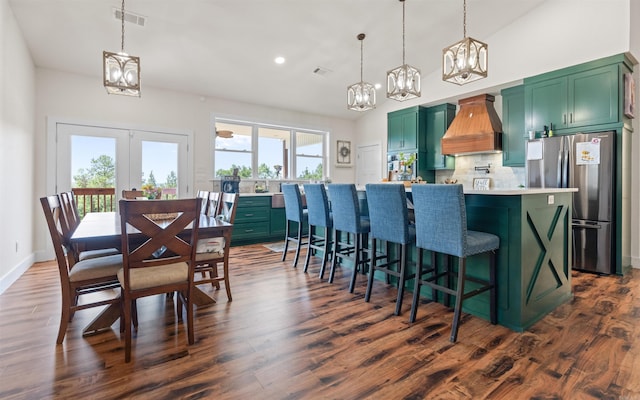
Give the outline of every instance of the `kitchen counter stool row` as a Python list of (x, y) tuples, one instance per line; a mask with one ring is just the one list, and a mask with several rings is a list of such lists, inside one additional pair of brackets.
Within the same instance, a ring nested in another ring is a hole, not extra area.
[[(456, 342), (463, 300), (489, 290), (490, 323), (496, 324), (496, 252), (499, 247), (499, 238), (493, 234), (467, 230), (464, 194), (461, 185), (413, 185), (412, 192), (415, 221), (411, 220), (404, 184), (367, 184), (365, 192), (357, 191), (354, 184), (328, 184), (328, 193), (322, 184), (304, 184), (307, 207), (303, 208), (302, 195), (297, 184), (282, 185), (285, 202), (287, 226), (283, 262), (286, 258), (288, 242), (293, 241), (297, 246), (293, 265), (296, 266), (300, 248), (306, 244), (307, 252), (304, 271), (307, 270), (312, 251), (321, 252), (323, 258), (320, 270), (320, 279), (324, 277), (326, 263), (331, 260), (329, 283), (333, 282), (337, 262), (348, 261), (353, 267), (349, 290), (353, 293), (358, 271), (369, 273), (365, 301), (370, 301), (376, 270), (383, 274), (386, 284), (390, 283), (390, 276), (395, 277), (398, 287), (395, 315), (400, 315), (406, 280), (414, 279), (410, 322), (415, 322), (422, 285), (431, 288), (431, 299), (438, 299), (437, 292), (441, 292), (446, 306), (450, 306), (450, 296), (455, 296), (454, 311), (450, 340)], [(488, 280), (472, 278), (466, 275), (466, 257), (486, 252), (490, 254)], [(408, 268), (409, 250), (413, 245), (417, 248), (417, 260), (415, 268)], [(426, 266), (423, 260), (423, 250), (431, 251), (431, 264)], [(292, 221), (298, 224), (296, 236), (289, 235), (289, 225)], [(444, 265), (438, 267), (436, 253), (443, 253)], [(450, 256), (458, 257), (457, 269), (450, 266)], [(465, 281), (474, 281), (473, 289), (465, 291)], [(305, 226), (308, 226), (307, 242), (303, 243)], [(318, 227), (323, 230), (322, 234), (317, 233)]]

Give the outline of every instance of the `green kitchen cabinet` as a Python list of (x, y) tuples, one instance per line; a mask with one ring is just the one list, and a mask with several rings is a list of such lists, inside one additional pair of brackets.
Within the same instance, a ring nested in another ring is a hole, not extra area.
[(388, 113), (388, 135), (387, 152), (418, 152), (421, 139), (421, 131), (425, 130), (420, 122), (420, 118), (424, 108), (418, 106)]
[(441, 149), (441, 140), (455, 116), (456, 106), (449, 103), (427, 108), (426, 113), (426, 130), (427, 142), (426, 146), (427, 164), (426, 168), (433, 170), (450, 170), (455, 169), (455, 157), (443, 155)]
[[(543, 131), (543, 126), (551, 124), (555, 132), (562, 133), (563, 129), (579, 128), (588, 126), (601, 125), (619, 122), (620, 118), (619, 107), (619, 69), (617, 64), (605, 65), (595, 67), (587, 64), (531, 78), (525, 79), (525, 100), (526, 130)], [(563, 73), (567, 75), (557, 76)]]
[(270, 234), (271, 196), (240, 196), (235, 217), (234, 226), (232, 237), (232, 243), (237, 242), (245, 242), (253, 240), (267, 238)]
[(502, 99), (503, 153), (503, 166), (516, 167), (525, 167), (525, 148), (528, 135), (525, 125), (525, 102), (524, 85), (514, 86), (501, 91)]
[(270, 236), (275, 237), (284, 238), (286, 229), (286, 217), (285, 208), (272, 208), (270, 212)]

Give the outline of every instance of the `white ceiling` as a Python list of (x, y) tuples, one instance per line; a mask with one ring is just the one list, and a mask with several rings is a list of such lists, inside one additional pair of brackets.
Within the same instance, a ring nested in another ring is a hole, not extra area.
[[(128, 23), (125, 27), (125, 52), (141, 58), (143, 97), (145, 85), (187, 92), (202, 96), (223, 98), (293, 110), (350, 119), (356, 118), (362, 114), (346, 109), (346, 87), (360, 80), (360, 44), (356, 37), (361, 32), (367, 35), (364, 41), (364, 81), (383, 84), (377, 93), (378, 104), (389, 100), (385, 99), (386, 71), (402, 64), (402, 2), (394, 0), (127, 0), (125, 10), (147, 17), (145, 28)], [(113, 16), (113, 10), (121, 7), (119, 0), (9, 0), (37, 67), (49, 68), (95, 77), (98, 86), (102, 79), (101, 60), (103, 50), (120, 51), (120, 21)], [(462, 39), (462, 0), (406, 0), (406, 62), (420, 69), (424, 75), (440, 69), (442, 48)], [(547, 0), (467, 0), (467, 35), (481, 41)], [(318, 67), (329, 69), (329, 74), (320, 77), (312, 72)], [(273, 61), (278, 54), (287, 58), (285, 65), (276, 65)]]

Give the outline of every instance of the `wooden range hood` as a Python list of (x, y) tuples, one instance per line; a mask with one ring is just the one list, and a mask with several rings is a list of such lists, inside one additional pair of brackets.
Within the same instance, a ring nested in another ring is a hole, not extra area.
[(481, 95), (459, 100), (460, 109), (441, 140), (442, 154), (447, 155), (456, 155), (480, 153), (493, 153), (502, 151), (502, 124), (493, 105), (495, 97), (488, 94)]

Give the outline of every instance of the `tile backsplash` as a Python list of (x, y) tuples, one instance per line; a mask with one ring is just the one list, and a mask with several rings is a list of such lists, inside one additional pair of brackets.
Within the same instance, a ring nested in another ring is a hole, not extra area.
[[(525, 167), (502, 167), (502, 153), (497, 153), (493, 154), (482, 154), (462, 156), (457, 156), (455, 162), (456, 170), (444, 170), (436, 172), (436, 183), (442, 183), (446, 179), (455, 179), (466, 188), (473, 189), (473, 178), (491, 178), (490, 189), (516, 189), (521, 185), (525, 185)], [(485, 167), (490, 165), (488, 174), (485, 170), (476, 170), (476, 168)]]

